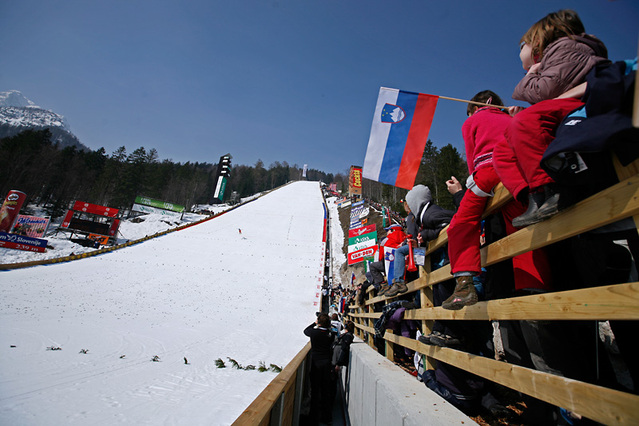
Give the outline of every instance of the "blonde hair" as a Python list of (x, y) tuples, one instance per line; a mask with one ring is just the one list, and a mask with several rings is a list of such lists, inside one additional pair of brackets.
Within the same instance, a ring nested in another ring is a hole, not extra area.
[(536, 62), (542, 58), (544, 49), (551, 43), (562, 37), (571, 37), (585, 32), (585, 28), (578, 15), (575, 11), (569, 9), (565, 9), (557, 12), (550, 13), (533, 25), (521, 38), (520, 43), (525, 43), (531, 46), (532, 50), (532, 54)]

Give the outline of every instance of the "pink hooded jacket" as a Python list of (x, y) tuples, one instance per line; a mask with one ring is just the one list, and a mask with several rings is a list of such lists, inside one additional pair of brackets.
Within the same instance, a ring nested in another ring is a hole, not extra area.
[(536, 73), (529, 73), (519, 82), (513, 93), (512, 98), (534, 104), (541, 101), (554, 98), (584, 82), (587, 74), (597, 64), (608, 61), (607, 56), (607, 50), (604, 44), (594, 36), (586, 34), (571, 37), (563, 37), (551, 43), (544, 49), (540, 67)]

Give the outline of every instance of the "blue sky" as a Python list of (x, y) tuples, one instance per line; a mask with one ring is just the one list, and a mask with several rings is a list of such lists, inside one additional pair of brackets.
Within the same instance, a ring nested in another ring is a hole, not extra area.
[[(0, 91), (17, 90), (40, 106), (65, 116), (73, 132), (92, 150), (103, 146), (109, 154), (122, 145), (130, 152), (141, 146), (158, 150), (159, 158), (182, 162), (216, 162), (223, 153), (231, 152), (234, 164), (254, 165), (259, 158), (268, 166), (277, 160), (334, 173), (345, 172), (351, 164), (362, 166), (379, 86), (466, 99), (483, 89), (495, 90), (509, 105), (520, 104), (509, 98), (523, 72), (518, 56), (520, 37), (532, 24), (549, 12), (573, 7), (580, 15), (588, 32), (597, 35), (607, 46), (612, 60), (636, 57), (639, 37), (639, 4), (636, 0), (556, 1), (313, 0), (237, 0), (217, 1), (113, 0), (109, 1), (25, 0), (0, 2)], [(440, 99), (430, 135), (437, 147), (450, 143), (463, 152), (460, 128), (465, 118), (465, 104)]]

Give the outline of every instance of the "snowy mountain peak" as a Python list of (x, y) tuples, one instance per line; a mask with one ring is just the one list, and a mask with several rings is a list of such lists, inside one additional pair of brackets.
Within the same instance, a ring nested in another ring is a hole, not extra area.
[(72, 146), (82, 150), (88, 149), (77, 138), (71, 131), (68, 124), (63, 116), (52, 111), (43, 109), (27, 98), (21, 92), (14, 90), (4, 92), (0, 92), (0, 138), (10, 137), (14, 136), (27, 129), (36, 130), (48, 129), (52, 135), (51, 142), (59, 144), (61, 148)]
[(11, 90), (6, 92), (0, 92), (0, 107), (18, 107), (37, 108), (41, 108), (33, 102), (25, 97), (20, 91), (15, 90)]

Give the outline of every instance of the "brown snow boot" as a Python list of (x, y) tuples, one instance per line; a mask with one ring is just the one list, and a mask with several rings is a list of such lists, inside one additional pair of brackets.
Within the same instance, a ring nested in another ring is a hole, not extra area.
[(457, 310), (461, 309), (465, 306), (469, 306), (477, 303), (478, 299), (473, 282), (473, 276), (460, 276), (456, 278), (456, 286), (453, 294), (442, 303), (442, 308), (449, 310)]

